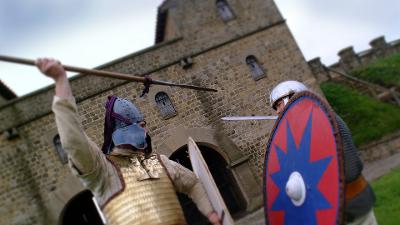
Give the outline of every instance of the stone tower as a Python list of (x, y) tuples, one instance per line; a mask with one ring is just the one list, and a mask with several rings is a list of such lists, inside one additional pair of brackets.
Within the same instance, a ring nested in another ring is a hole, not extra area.
[[(227, 204), (235, 219), (262, 207), (262, 175), (265, 147), (273, 123), (264, 121), (246, 122), (222, 122), (219, 117), (238, 115), (270, 115), (275, 113), (268, 108), (267, 92), (280, 81), (295, 78), (312, 86), (316, 83), (307, 64), (278, 9), (272, 0), (166, 0), (159, 8), (157, 18), (155, 45), (141, 51), (117, 59), (96, 68), (139, 75), (149, 75), (154, 79), (173, 81), (179, 83), (188, 83), (215, 88), (219, 92), (205, 92), (162, 86), (152, 86), (149, 93), (140, 99), (142, 85), (119, 80), (79, 75), (70, 80), (78, 106), (83, 127), (87, 133), (98, 145), (102, 144), (104, 105), (107, 96), (113, 94), (132, 100), (145, 115), (155, 151), (164, 154), (188, 167), (186, 148), (187, 137), (191, 136), (200, 147)], [(11, 129), (17, 133), (11, 138), (4, 134), (0, 139), (1, 182), (0, 189), (1, 213), (0, 224), (55, 224), (72, 204), (82, 204), (90, 200), (79, 181), (70, 173), (62, 147), (59, 143), (51, 107), (54, 87), (51, 86), (12, 101), (0, 107), (0, 130), (4, 133)], [(182, 204), (190, 204), (185, 199)], [(188, 210), (187, 214), (195, 213)]]

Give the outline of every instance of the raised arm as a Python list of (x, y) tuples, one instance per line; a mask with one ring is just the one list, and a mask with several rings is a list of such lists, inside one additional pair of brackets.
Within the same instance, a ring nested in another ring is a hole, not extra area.
[(56, 95), (54, 99), (52, 108), (54, 113), (57, 126), (63, 148), (68, 152), (69, 158), (72, 163), (72, 167), (81, 175), (85, 175), (93, 173), (94, 171), (98, 169), (99, 161), (101, 157), (100, 151), (96, 145), (87, 137), (80, 123), (77, 109), (68, 78), (67, 78), (66, 73), (59, 61), (47, 58), (44, 58), (36, 60), (36, 65), (41, 72), (55, 81), (55, 87)]

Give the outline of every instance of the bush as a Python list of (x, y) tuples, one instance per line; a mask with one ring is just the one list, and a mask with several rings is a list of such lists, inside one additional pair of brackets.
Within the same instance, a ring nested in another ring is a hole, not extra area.
[(360, 94), (358, 91), (354, 90), (347, 86), (333, 81), (328, 81), (321, 84), (321, 88), (330, 104), (338, 115), (347, 123), (352, 133), (355, 144), (359, 146), (380, 138), (384, 135), (400, 129), (400, 107), (379, 101), (368, 96)]
[(396, 86), (396, 87), (400, 88), (400, 54), (395, 54), (395, 55), (382, 59), (381, 59), (362, 68), (352, 71), (351, 74), (352, 75), (359, 78), (388, 87)]

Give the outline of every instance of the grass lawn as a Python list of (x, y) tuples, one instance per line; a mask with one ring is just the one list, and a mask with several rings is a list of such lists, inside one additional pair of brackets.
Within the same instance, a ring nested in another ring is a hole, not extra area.
[(400, 89), (400, 54), (396, 54), (389, 57), (378, 60), (377, 61), (362, 68), (355, 70), (351, 72), (352, 75), (368, 81), (376, 83), (387, 87), (396, 86)]
[(390, 172), (390, 173), (372, 182), (372, 186), (375, 192), (376, 196), (376, 203), (374, 211), (378, 221), (379, 225), (400, 225), (400, 167), (398, 167)]
[(379, 101), (368, 96), (360, 94), (359, 92), (343, 84), (332, 81), (321, 83), (321, 88), (330, 104), (334, 110), (348, 125), (352, 133), (355, 144), (359, 146), (380, 138), (386, 134), (391, 133), (400, 129), (400, 107)]

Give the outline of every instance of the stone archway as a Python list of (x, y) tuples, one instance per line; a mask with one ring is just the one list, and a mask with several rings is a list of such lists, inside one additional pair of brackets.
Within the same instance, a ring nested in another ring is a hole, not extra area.
[(178, 150), (186, 146), (188, 137), (192, 137), (195, 142), (200, 146), (212, 149), (222, 157), (226, 163), (226, 167), (230, 172), (237, 187), (237, 191), (239, 191), (243, 198), (246, 211), (252, 211), (262, 206), (262, 187), (257, 181), (248, 163), (248, 157), (243, 154), (229, 137), (222, 133), (212, 129), (202, 128), (192, 128), (188, 129), (182, 128), (177, 128), (172, 130), (167, 131), (167, 137), (157, 148), (159, 153), (167, 155), (169, 157)]
[(102, 225), (104, 224), (94, 202), (92, 193), (88, 190), (84, 190), (76, 195), (70, 199), (61, 212), (58, 224), (61, 225)]
[[(205, 146), (199, 145), (199, 148), (208, 166), (212, 175), (229, 211), (234, 218), (237, 218), (244, 214), (245, 210), (245, 202), (241, 193), (231, 172), (227, 167), (227, 163), (221, 155), (213, 149)], [(188, 224), (199, 225), (209, 224), (206, 218), (200, 214), (192, 201), (184, 195), (180, 195), (178, 196), (185, 214)], [(192, 168), (188, 154), (187, 146), (183, 146), (183, 147), (174, 152), (170, 157), (170, 159), (175, 161), (192, 171)]]

